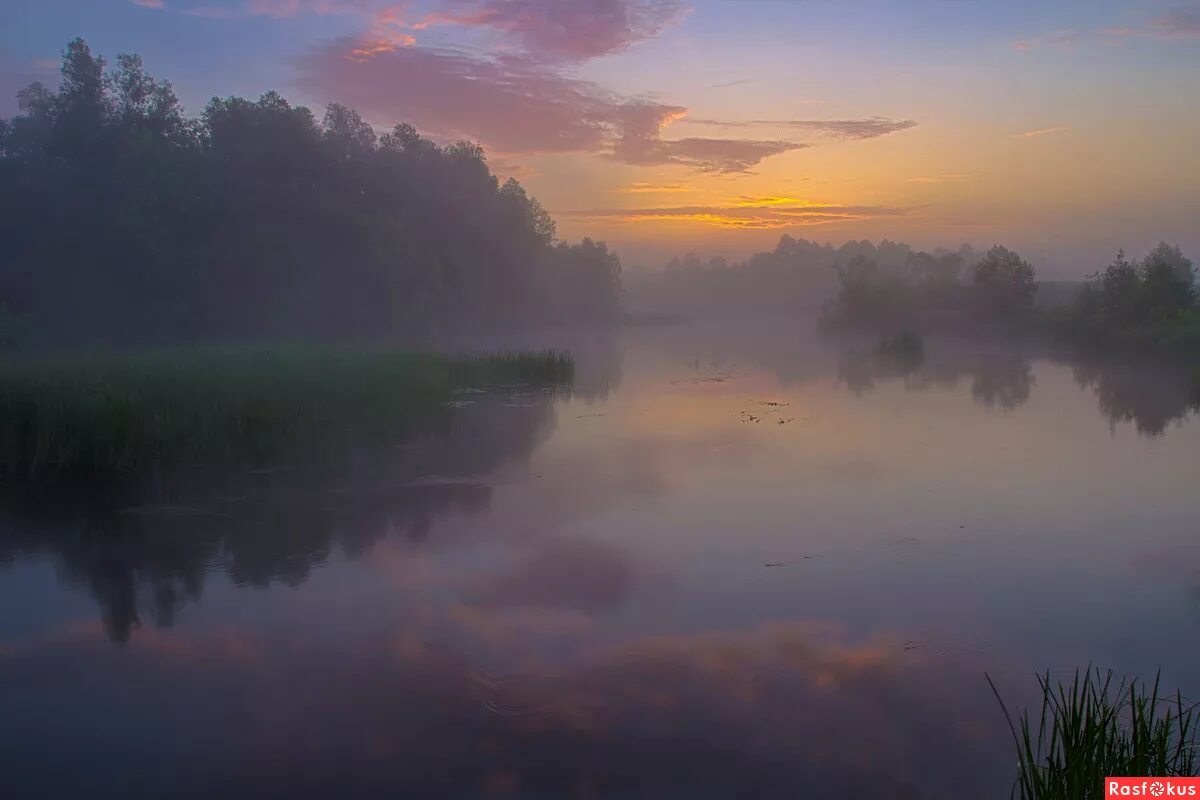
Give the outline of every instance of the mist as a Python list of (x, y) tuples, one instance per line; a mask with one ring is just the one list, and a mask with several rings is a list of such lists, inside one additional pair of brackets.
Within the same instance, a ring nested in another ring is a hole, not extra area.
[[(910, 94), (879, 90), (879, 111), (856, 110), (866, 86), (922, 85), (928, 39), (912, 53), (839, 4), (696, 4), (671, 1), (217, 2), (195, 7), (134, 0), (155, 26), (270, 31), (308, 43), (289, 55), (292, 77), (253, 97), (218, 96), (185, 109), (169, 73), (195, 93), (199, 35), (179, 57), (108, 59), (81, 37), (67, 41), (57, 82), (26, 82), (39, 71), (0, 68), (0, 89), (17, 95), (0, 123), (0, 773), (13, 797), (1094, 798), (1106, 775), (1197, 779), (1200, 546), (1196, 540), (1195, 464), (1200, 463), (1200, 307), (1193, 240), (1179, 237), (1178, 210), (1155, 220), (1150, 207), (1050, 262), (1022, 243), (1047, 239), (1052, 200), (1097, 186), (1079, 176), (1086, 152), (1046, 189), (1047, 155), (1068, 152), (1074, 123), (1020, 100), (1019, 115), (981, 123), (985, 86), (957, 114), (971, 114), (990, 172), (959, 166), (967, 150), (933, 114), (900, 113)], [(1117, 37), (1166, 61), (1195, 26), (1186, 12), (1127, 22), (1127, 30), (1025, 38), (1010, 58)], [(896, 59), (829, 98), (808, 95), (809, 65), (757, 110), (777, 49), (857, 76), (861, 60)], [(938, 6), (936, 19), (994, 25), (976, 49), (999, 61), (993, 36), (1046, 12)], [(783, 26), (803, 5), (805, 32), (854, 22), (850, 66)], [(672, 77), (695, 111), (614, 78), (623, 69)], [(226, 55), (257, 86), (276, 74), (262, 65), (273, 40), (254, 53)], [(1037, 237), (1009, 209), (1014, 185), (1028, 181), (1025, 211), (1046, 215)], [(670, 256), (650, 262), (635, 243), (642, 229)], [(938, 58), (961, 59), (957, 29), (942, 37)], [(920, 2), (886, 25), (897, 30), (928, 11)], [(763, 60), (723, 58), (722, 41)], [(667, 71), (657, 39), (689, 75)], [(885, 175), (874, 189), (848, 171)]]

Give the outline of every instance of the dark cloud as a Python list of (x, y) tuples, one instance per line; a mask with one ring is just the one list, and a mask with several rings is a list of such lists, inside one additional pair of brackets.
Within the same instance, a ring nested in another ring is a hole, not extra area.
[(693, 137), (671, 140), (661, 138), (661, 130), (672, 122), (682, 118), (687, 109), (646, 102), (626, 103), (617, 117), (618, 136), (612, 148), (611, 157), (628, 164), (647, 165), (674, 163), (689, 165), (704, 171), (731, 173), (745, 172), (768, 157), (807, 146), (780, 140), (755, 140)]
[(1180, 6), (1173, 8), (1165, 15), (1151, 21), (1151, 28), (1160, 35), (1171, 36), (1200, 37), (1200, 4), (1188, 6)]
[(690, 124), (729, 128), (770, 127), (791, 129), (833, 138), (857, 140), (875, 138), (914, 127), (918, 124), (912, 120), (894, 120), (882, 117), (868, 117), (870, 118), (839, 120), (770, 120), (760, 119), (744, 121), (723, 121), (708, 119), (689, 119)]
[(670, 220), (699, 222), (726, 228), (751, 229), (768, 229), (815, 225), (868, 219), (883, 216), (899, 216), (909, 213), (907, 209), (878, 206), (851, 206), (804, 203), (798, 199), (769, 197), (765, 198), (741, 200), (735, 204), (723, 205), (704, 205), (627, 209), (595, 209), (561, 212), (559, 216), (577, 219), (634, 222)]
[(714, 84), (707, 87), (711, 90), (727, 88), (731, 88), (743, 85), (747, 85), (752, 83), (752, 81), (748, 79), (738, 79), (725, 82)]

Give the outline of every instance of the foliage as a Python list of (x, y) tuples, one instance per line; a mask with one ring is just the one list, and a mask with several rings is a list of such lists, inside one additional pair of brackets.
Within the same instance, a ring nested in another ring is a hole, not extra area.
[(1106, 776), (1196, 776), (1199, 718), (1196, 706), (1177, 693), (1173, 696), (1161, 696), (1158, 676), (1150, 687), (1133, 679), (1116, 681), (1112, 672), (1103, 675), (1089, 667), (1083, 674), (1077, 671), (1072, 682), (1051, 684), (1049, 674), (1038, 677), (1043, 699), (1039, 717), (1033, 718), (1027, 709), (1014, 719), (989, 676), (989, 682), (1002, 707), (1011, 730), (1018, 757), (1019, 772), (1013, 794), (1025, 800), (1097, 800), (1105, 796), (1102, 779)]
[(1036, 286), (1034, 270), (1031, 265), (1016, 253), (997, 244), (989, 250), (975, 267), (973, 277), (974, 286), (983, 307), (996, 313), (1008, 314), (1027, 309), (1031, 306)]
[(942, 251), (934, 254), (910, 251), (902, 266), (884, 270), (876, 261), (857, 253), (845, 265), (837, 264), (840, 289), (836, 298), (826, 306), (821, 321), (822, 329), (867, 328), (879, 331), (900, 328), (925, 329), (960, 326), (985, 320), (1011, 316), (1016, 310), (980, 300), (990, 295), (990, 284), (969, 286), (960, 280), (964, 265), (973, 253), (966, 247), (957, 252)]
[(1096, 350), (1125, 349), (1168, 352), (1189, 356), (1200, 354), (1200, 320), (1193, 264), (1176, 246), (1160, 243), (1142, 261), (1129, 261), (1122, 250), (1107, 270), (1091, 275), (1083, 291), (1057, 291), (1060, 304), (1033, 308), (1038, 286), (1032, 266), (1011, 249), (994, 245), (972, 268), (970, 284), (959, 279), (961, 255), (912, 253), (903, 272), (882, 269), (875, 261), (857, 254), (837, 270), (841, 287), (836, 299), (826, 307), (821, 322), (823, 329), (866, 328), (881, 332), (899, 328), (952, 330), (983, 329), (1018, 334), (1048, 335)]
[(197, 120), (187, 118), (169, 83), (147, 76), (140, 57), (122, 54), (111, 67), (76, 39), (67, 46), (57, 93), (35, 83), (20, 93), (20, 115), (0, 125), (0, 300), (46, 337), (175, 340), (220, 335), (381, 335), (460, 326), (618, 316), (620, 263), (602, 243), (555, 247), (555, 223), (514, 179), (502, 184), (490, 171), (479, 146), (464, 141), (441, 147), (402, 123), (381, 137), (352, 109), (331, 104), (321, 118), (270, 91), (257, 100), (214, 97)]
[(1103, 349), (1135, 349), (1168, 351), (1185, 354), (1200, 353), (1200, 310), (1196, 306), (1195, 274), (1192, 263), (1179, 249), (1164, 242), (1159, 244), (1141, 261), (1129, 261), (1122, 250), (1104, 271), (1093, 274), (1073, 307), (1053, 318), (1052, 323), (1063, 335), (1079, 343)]
[(744, 261), (731, 263), (722, 258), (703, 260), (693, 253), (671, 260), (662, 271), (644, 277), (638, 289), (639, 299), (657, 311), (684, 313), (751, 313), (770, 312), (793, 314), (799, 309), (816, 308), (840, 289), (839, 268), (857, 258), (875, 263), (882, 278), (906, 281), (952, 282), (959, 272), (977, 257), (967, 244), (954, 251), (939, 249), (933, 253), (915, 252), (909, 245), (884, 239), (877, 244), (866, 240), (846, 242), (838, 247), (785, 235), (781, 235), (774, 249), (756, 253)]
[(554, 386), (569, 383), (574, 372), (571, 357), (556, 352), (452, 358), (379, 348), (277, 347), (269, 348), (178, 348), (126, 354), (97, 353), (13, 358), (0, 362), (0, 475), (16, 481), (51, 482), (130, 475), (200, 463), (275, 464), (285, 459), (344, 452), (356, 445), (391, 447), (440, 414), (456, 388), (517, 381)]

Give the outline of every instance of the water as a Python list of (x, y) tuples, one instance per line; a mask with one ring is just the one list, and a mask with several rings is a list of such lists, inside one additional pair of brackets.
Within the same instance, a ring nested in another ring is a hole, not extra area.
[(1189, 377), (1139, 364), (1086, 365), (1034, 356), (1009, 346), (930, 341), (923, 364), (877, 360), (866, 342), (818, 342), (807, 325), (753, 324), (632, 329), (575, 343), (580, 375), (570, 400), (513, 386), (467, 396), (449, 428), (427, 440), (398, 446), (398, 469), (355, 463), (333, 474), (293, 467), (225, 477), (216, 485), (132, 505), (94, 498), (66, 503), (9, 499), (0, 526), (0, 767), (8, 797), (262, 796), (467, 798), (1007, 797), (1014, 771), (1008, 735), (984, 671), (1015, 701), (1029, 697), (1035, 670), (1066, 673), (1089, 663), (1144, 677), (1162, 667), (1164, 683), (1200, 696), (1200, 541), (1196, 536), (1195, 466), (1200, 462), (1200, 425), (1191, 417)]

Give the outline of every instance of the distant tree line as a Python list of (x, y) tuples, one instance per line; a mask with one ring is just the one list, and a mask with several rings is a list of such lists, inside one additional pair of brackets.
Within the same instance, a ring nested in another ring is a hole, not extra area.
[(644, 278), (639, 285), (631, 279), (630, 288), (641, 303), (657, 310), (688, 314), (738, 314), (763, 312), (794, 313), (799, 309), (816, 310), (842, 288), (839, 269), (853, 263), (873, 264), (878, 277), (907, 279), (909, 271), (918, 271), (930, 278), (954, 279), (961, 270), (974, 263), (978, 256), (968, 244), (953, 251), (940, 249), (932, 253), (918, 253), (906, 244), (883, 240), (878, 245), (866, 240), (848, 242), (838, 247), (797, 238), (784, 234), (773, 250), (756, 253), (744, 261), (731, 263), (722, 258), (702, 259), (694, 253), (672, 259), (658, 277)]
[(57, 92), (35, 83), (19, 93), (20, 114), (0, 125), (0, 329), (21, 324), (43, 338), (182, 338), (275, 335), (388, 335), (455, 327), (611, 319), (619, 313), (621, 264), (602, 242), (560, 243), (549, 214), (512, 178), (502, 184), (490, 171), (480, 146), (464, 141), (441, 147), (403, 123), (380, 137), (354, 110), (332, 103), (321, 118), (270, 91), (255, 102), (235, 97), (212, 100), (198, 119), (186, 116), (169, 83), (149, 76), (137, 55), (120, 55), (111, 68), (78, 39), (67, 45)]
[(902, 268), (884, 269), (874, 260), (860, 253), (835, 267), (840, 287), (836, 298), (825, 307), (821, 323), (828, 329), (842, 327), (871, 327), (885, 330), (898, 327), (924, 329), (955, 326), (967, 321), (1010, 319), (1031, 308), (1036, 290), (1035, 272), (1030, 264), (1013, 251), (997, 244), (979, 258), (966, 271), (961, 253), (909, 252)]
[(1090, 276), (1080, 289), (1035, 305), (1039, 290), (1034, 268), (1017, 253), (997, 244), (963, 273), (958, 255), (911, 253), (903, 270), (885, 270), (874, 260), (860, 254), (835, 267), (840, 291), (825, 308), (821, 323), (828, 329), (842, 327), (893, 330), (900, 327), (921, 330), (985, 328), (1013, 333), (1050, 335), (1095, 349), (1129, 349), (1170, 351), (1200, 356), (1200, 320), (1193, 264), (1176, 246), (1160, 243), (1141, 261), (1128, 261), (1122, 251), (1111, 266)]
[(1129, 261), (1122, 250), (1106, 269), (1091, 275), (1075, 306), (1054, 321), (1060, 328), (1077, 338), (1111, 348), (1150, 348), (1200, 354), (1200, 310), (1197, 306), (1194, 263), (1184, 256), (1180, 249), (1164, 242), (1158, 245), (1140, 261)]

